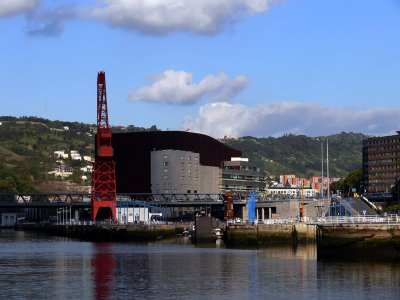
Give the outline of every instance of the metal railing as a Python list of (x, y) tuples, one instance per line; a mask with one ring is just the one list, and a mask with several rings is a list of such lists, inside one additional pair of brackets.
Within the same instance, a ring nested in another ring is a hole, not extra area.
[(253, 223), (248, 220), (242, 220), (238, 223), (232, 222), (232, 225), (245, 225), (268, 224), (286, 224), (305, 223), (310, 225), (314, 225), (345, 224), (391, 224), (396, 223), (400, 224), (400, 216), (394, 214), (390, 214), (385, 216), (374, 215), (358, 216), (333, 216), (313, 218), (314, 217), (306, 217), (302, 221), (300, 217), (296, 217), (281, 219), (273, 219), (255, 220)]
[(354, 216), (333, 216), (322, 218), (318, 218), (315, 223), (322, 224), (352, 224), (356, 223), (361, 224), (369, 224), (384, 223), (389, 224), (396, 223), (400, 223), (400, 218), (398, 215), (394, 214), (388, 214), (390, 215), (382, 216), (376, 215)]

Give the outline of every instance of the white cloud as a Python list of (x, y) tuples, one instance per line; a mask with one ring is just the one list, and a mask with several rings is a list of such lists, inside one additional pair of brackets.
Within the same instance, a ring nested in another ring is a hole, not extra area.
[(18, 14), (22, 13), (26, 13), (31, 11), (37, 7), (39, 3), (39, 0), (1, 0), (0, 3), (0, 17), (7, 17)]
[(223, 25), (228, 23), (231, 24), (241, 19), (246, 15), (262, 14), (267, 12), (269, 4), (276, 1), (272, 0), (164, 0), (104, 0), (100, 6), (98, 6), (91, 11), (91, 17), (107, 21), (113, 26), (122, 27), (155, 34), (165, 34), (172, 31), (186, 31), (207, 34), (217, 33)]
[(60, 4), (56, 7), (51, 9), (47, 9), (38, 10), (31, 14), (27, 15), (28, 25), (27, 33), (33, 36), (37, 35), (46, 36), (58, 36), (63, 32), (65, 24), (70, 20), (79, 18), (80, 14), (78, 13), (79, 9), (77, 5), (70, 3), (66, 4)]
[(239, 104), (231, 104), (224, 102), (207, 104), (200, 108), (198, 117), (186, 116), (181, 127), (191, 129), (191, 131), (207, 134), (217, 138), (230, 135), (239, 136), (251, 135), (260, 137), (273, 136), (279, 136), (286, 133), (301, 134), (312, 136), (326, 135), (346, 131), (360, 132), (378, 135), (400, 130), (400, 122), (398, 118), (400, 114), (400, 107), (394, 108), (379, 108), (367, 110), (361, 110), (329, 107), (318, 104), (293, 102), (276, 102), (250, 107)]
[(28, 34), (57, 35), (61, 33), (65, 24), (73, 19), (80, 19), (101, 21), (110, 25), (149, 34), (162, 35), (177, 31), (184, 32), (191, 32), (203, 34), (215, 34), (226, 26), (230, 26), (247, 16), (267, 13), (270, 4), (279, 0), (147, 0), (117, 0), (81, 1), (59, 0), (55, 1), (45, 0), (0, 0), (0, 17), (5, 17), (21, 13), (33, 13), (28, 15)]
[(233, 97), (245, 88), (248, 84), (248, 80), (246, 76), (240, 75), (233, 79), (224, 73), (216, 75), (209, 75), (205, 77), (198, 83), (193, 82), (193, 78), (192, 73), (184, 71), (167, 70), (162, 73), (154, 75), (148, 76), (148, 80), (154, 83), (150, 86), (145, 86), (133, 91), (129, 92), (128, 99), (132, 101), (162, 102), (180, 104), (192, 104), (207, 96), (215, 100), (222, 101), (226, 101)]

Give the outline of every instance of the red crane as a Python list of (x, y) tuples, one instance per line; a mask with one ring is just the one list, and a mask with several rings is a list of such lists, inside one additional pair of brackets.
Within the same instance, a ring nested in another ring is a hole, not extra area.
[(91, 204), (92, 212), (92, 221), (108, 219), (114, 221), (116, 217), (116, 190), (115, 161), (113, 161), (113, 149), (111, 145), (112, 132), (108, 122), (107, 97), (106, 92), (105, 72), (99, 72), (97, 79), (97, 123), (96, 146), (96, 150), (93, 174), (92, 179)]

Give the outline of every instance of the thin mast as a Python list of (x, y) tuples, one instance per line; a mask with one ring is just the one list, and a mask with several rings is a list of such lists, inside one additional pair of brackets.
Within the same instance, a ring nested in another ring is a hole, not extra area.
[(327, 141), (327, 158), (326, 156), (327, 162), (327, 196), (329, 201), (330, 193), (330, 188), (329, 173), (329, 162), (328, 149), (329, 151), (328, 144), (328, 138)]

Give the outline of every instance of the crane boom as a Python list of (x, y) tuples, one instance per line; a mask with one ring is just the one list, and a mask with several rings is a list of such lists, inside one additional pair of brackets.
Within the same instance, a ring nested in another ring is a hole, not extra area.
[(113, 149), (111, 143), (111, 139), (112, 135), (108, 120), (107, 100), (105, 74), (104, 72), (99, 72), (97, 79), (97, 122), (96, 145), (96, 150), (93, 174), (92, 177), (92, 192), (91, 197), (92, 217), (92, 221), (96, 221), (98, 219), (112, 219), (114, 222), (116, 215), (116, 189), (115, 162), (112, 160), (113, 156)]

